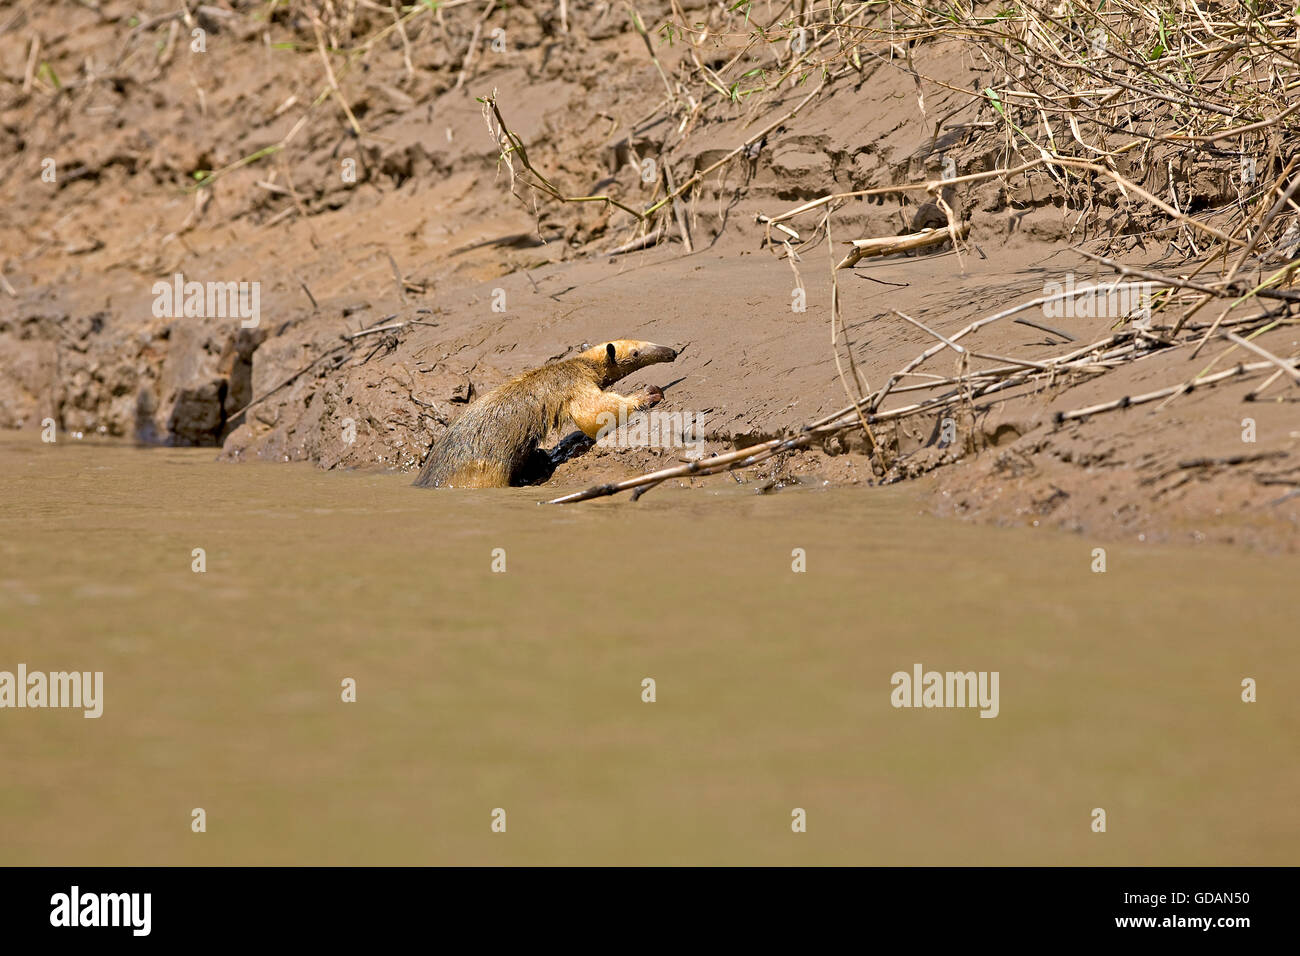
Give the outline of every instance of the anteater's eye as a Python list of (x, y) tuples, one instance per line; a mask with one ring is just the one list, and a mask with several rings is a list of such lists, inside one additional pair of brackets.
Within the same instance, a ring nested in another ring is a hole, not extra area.
[(634, 350), (632, 353), (632, 357), (635, 358), (639, 356), (639, 350)]

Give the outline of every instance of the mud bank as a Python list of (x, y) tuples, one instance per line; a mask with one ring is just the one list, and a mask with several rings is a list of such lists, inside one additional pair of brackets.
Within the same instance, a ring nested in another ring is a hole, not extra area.
[[(623, 8), (601, 3), (559, 19), (553, 4), (515, 5), (488, 13), (451, 3), (435, 17), (342, 5), (352, 16), (311, 23), (311, 4), (194, 6), (104, 4), (19, 5), (0, 19), (0, 141), (13, 159), (0, 170), (0, 425), (36, 432), (48, 418), (64, 433), (95, 433), (163, 444), (215, 446), (224, 460), (314, 461), (323, 467), (412, 470), (466, 403), (514, 374), (607, 338), (635, 337), (685, 348), (675, 366), (629, 380), (629, 388), (675, 380), (662, 410), (692, 413), (711, 453), (794, 431), (879, 385), (942, 337), (1073, 276), (1111, 280), (1114, 273), (1072, 250), (1074, 245), (1182, 276), (1195, 269), (1194, 243), (1142, 216), (1112, 184), (1086, 196), (1088, 212), (1046, 172), (961, 183), (941, 194), (970, 239), (838, 271), (839, 361), (831, 346), (831, 269), (847, 239), (897, 235), (948, 221), (926, 194), (857, 197), (837, 205), (828, 237), (815, 217), (795, 223), (803, 239), (793, 263), (761, 220), (827, 194), (1000, 169), (1008, 160), (987, 138), (997, 114), (968, 95), (992, 81), (989, 66), (942, 42), (919, 44), (904, 58), (881, 46), (833, 82), (798, 76), (754, 101), (737, 96), (676, 125), (654, 115), (667, 81), (702, 56), (704, 70), (741, 77), (747, 48), (712, 4), (685, 1), (675, 11), (715, 28), (708, 43), (668, 42), (653, 28), (655, 61)], [(876, 455), (859, 436), (836, 437), (733, 478), (766, 491), (794, 483), (920, 482), (935, 512), (989, 522), (1051, 526), (1145, 541), (1231, 541), (1270, 550), (1294, 550), (1300, 540), (1300, 393), (1284, 378), (1247, 403), (1263, 376), (1198, 388), (1167, 400), (1060, 422), (1059, 414), (1179, 384), (1244, 360), (1216, 345), (1192, 357), (1192, 348), (1165, 348), (1096, 377), (1073, 377), (874, 428)], [(606, 203), (539, 203), (502, 168), (478, 99), (493, 94), (532, 162), (570, 195), (614, 195), (643, 208), (775, 123), (770, 132), (693, 187), (678, 214), (657, 221), (662, 243), (611, 256), (639, 235), (634, 220)], [(1225, 210), (1242, 197), (1231, 160), (1208, 152), (1199, 166), (1123, 157), (1118, 170), (1187, 210)], [(1024, 313), (1054, 331), (1004, 320), (980, 331), (979, 349), (1033, 364), (1112, 333), (1125, 316)], [(260, 317), (254, 329), (234, 319), (158, 314), (155, 284), (179, 276), (202, 283), (258, 282)], [(676, 461), (681, 449), (595, 449), (561, 467), (555, 485), (608, 481)], [(1277, 356), (1297, 352), (1297, 327), (1283, 320), (1251, 341)], [(642, 21), (659, 26), (675, 17), (673, 4), (639, 4)], [(921, 373), (953, 375), (954, 358), (938, 355)]]

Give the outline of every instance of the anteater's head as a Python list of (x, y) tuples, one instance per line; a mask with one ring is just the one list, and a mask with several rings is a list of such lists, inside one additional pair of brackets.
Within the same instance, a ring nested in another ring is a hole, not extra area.
[(605, 388), (637, 370), (649, 365), (674, 361), (678, 353), (672, 348), (647, 342), (631, 340), (615, 340), (584, 351), (579, 357), (591, 362), (596, 368), (600, 379), (600, 387)]

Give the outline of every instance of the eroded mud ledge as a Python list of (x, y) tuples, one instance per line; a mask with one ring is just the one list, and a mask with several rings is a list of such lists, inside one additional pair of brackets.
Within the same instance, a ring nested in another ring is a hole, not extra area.
[[(473, 18), (448, 19), (446, 39), (417, 35), (409, 74), (400, 43), (382, 45), (340, 81), (365, 136), (358, 142), (335, 107), (314, 113), (290, 149), (227, 173), (195, 193), (195, 172), (225, 169), (289, 134), (299, 115), (284, 102), (314, 96), (322, 64), (311, 43), (266, 61), (267, 26), (244, 10), (206, 23), (223, 67), (218, 78), (177, 53), (165, 60), (147, 45), (120, 60), (134, 7), (108, 2), (99, 9), (34, 9), (23, 29), (0, 38), (6, 64), (26, 62), (22, 36), (41, 31), (62, 87), (6, 85), (0, 134), (15, 163), (0, 174), (5, 288), (0, 289), (0, 425), (33, 430), (49, 417), (64, 431), (219, 447), (222, 459), (312, 460), (323, 466), (411, 469), (465, 403), (511, 375), (592, 342), (626, 336), (687, 345), (666, 409), (695, 412), (714, 451), (792, 430), (846, 403), (829, 342), (829, 258), (824, 241), (802, 251), (808, 311), (791, 311), (793, 274), (763, 241), (757, 218), (825, 194), (940, 176), (949, 156), (959, 176), (998, 166), (970, 124), (935, 133), (920, 121), (911, 74), (877, 63), (815, 100), (765, 140), (755, 156), (728, 165), (693, 193), (687, 210), (694, 252), (674, 243), (613, 257), (601, 254), (635, 235), (612, 209), (547, 206), (539, 219), (511, 196), (475, 98), (493, 91), (535, 161), (574, 188), (651, 199), (663, 190), (628, 161), (673, 148), (678, 178), (712, 165), (744, 139), (743, 114), (703, 122), (683, 148), (667, 123), (632, 126), (664, 90), (639, 38), (621, 17), (578, 13), (564, 35), (545, 11), (516, 6), (498, 13), (511, 41), (508, 53), (481, 61), (457, 88)], [(1094, 382), (1066, 383), (1012, 403), (973, 407), (947, 443), (936, 418), (915, 418), (883, 430), (889, 465), (869, 460), (852, 438), (782, 458), (742, 477), (761, 488), (797, 480), (842, 483), (920, 478), (936, 512), (996, 522), (1030, 523), (1147, 540), (1218, 540), (1292, 551), (1300, 540), (1300, 413), (1285, 381), (1255, 403), (1241, 401), (1251, 383), (1200, 389), (1171, 401), (1057, 425), (1053, 414), (1177, 383), (1200, 373), (1209, 358), (1157, 353)], [(873, 387), (934, 341), (892, 315), (898, 309), (945, 333), (1039, 292), (1068, 273), (1109, 279), (1112, 274), (1068, 250), (1078, 217), (1044, 176), (1007, 186), (990, 180), (959, 189), (952, 204), (972, 236), (960, 257), (950, 249), (864, 263), (839, 275), (840, 302), (857, 366)], [(197, 280), (261, 282), (261, 323), (253, 330), (229, 320), (154, 317), (152, 283), (178, 273)], [(1216, 208), (1235, 198), (1231, 167), (1209, 158), (1203, 168), (1124, 167), (1151, 192), (1167, 196), (1172, 173), (1187, 208)], [(902, 233), (928, 215), (923, 204), (897, 197), (848, 203), (834, 217), (835, 240)], [(559, 469), (551, 483), (566, 487), (625, 476), (672, 459), (673, 450), (589, 453)], [(1186, 271), (1107, 188), (1090, 197), (1108, 231), (1133, 234), (1125, 260)], [(917, 49), (916, 69), (961, 90), (980, 86), (989, 73), (940, 44)], [(1050, 334), (1004, 322), (979, 338), (989, 352), (1027, 357), (1052, 353)], [(1113, 317), (1055, 320), (1081, 342), (1106, 335)], [(1296, 350), (1295, 327), (1281, 327), (1258, 341), (1283, 356)], [(268, 26), (277, 35), (311, 36), (292, 11)], [(926, 107), (936, 117), (962, 106), (957, 93), (936, 92)], [(808, 94), (792, 87), (764, 107), (779, 116)], [(111, 78), (69, 83), (87, 58)], [(41, 181), (44, 158), (56, 159), (57, 181)], [(643, 18), (668, 15), (668, 4), (644, 4)], [(670, 70), (682, 50), (660, 51)], [(967, 124), (989, 121), (971, 108)]]

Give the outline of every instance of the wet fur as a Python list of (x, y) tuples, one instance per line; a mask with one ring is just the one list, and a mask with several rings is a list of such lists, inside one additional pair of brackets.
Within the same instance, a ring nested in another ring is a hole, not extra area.
[(414, 485), (421, 487), (504, 487), (519, 484), (538, 471), (540, 443), (568, 418), (590, 437), (595, 437), (595, 417), (600, 411), (639, 410), (659, 400), (652, 391), (626, 397), (603, 391), (610, 385), (646, 365), (675, 360), (675, 350), (645, 342), (618, 340), (520, 375), (471, 404), (430, 451)]

